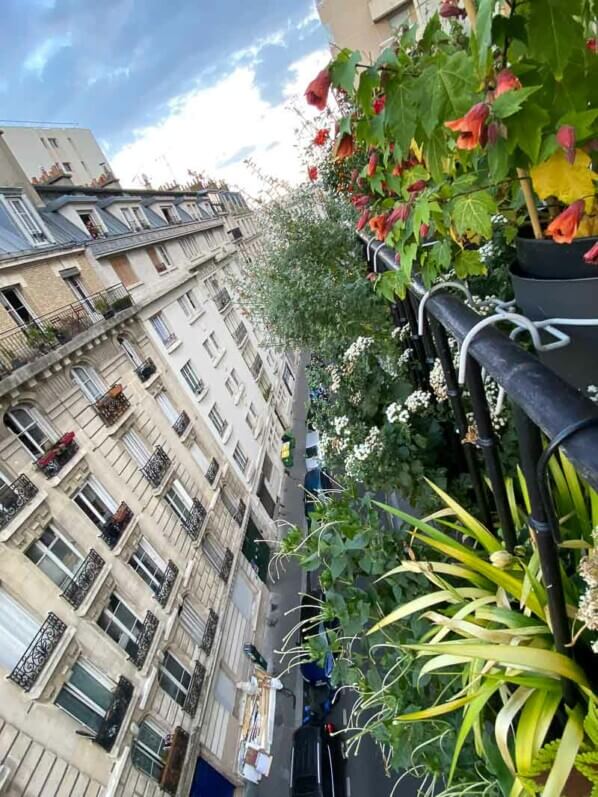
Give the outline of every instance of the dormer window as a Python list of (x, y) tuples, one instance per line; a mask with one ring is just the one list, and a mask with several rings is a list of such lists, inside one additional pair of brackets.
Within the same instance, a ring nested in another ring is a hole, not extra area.
[(84, 211), (77, 211), (78, 215), (90, 236), (91, 238), (96, 239), (102, 236), (104, 232), (96, 216), (92, 210), (88, 210)]
[(142, 229), (149, 229), (150, 226), (148, 221), (140, 207), (133, 207), (132, 210), (134, 216), (137, 222)]
[(149, 228), (147, 220), (139, 207), (134, 207), (130, 208), (123, 208), (121, 212), (125, 222), (129, 228), (134, 231), (138, 231)]
[(19, 198), (12, 198), (8, 200), (11, 209), (20, 229), (25, 233), (35, 246), (43, 245), (50, 242), (46, 234), (34, 214), (28, 208), (23, 199)]
[(179, 218), (173, 205), (161, 205), (160, 208), (161, 211), (168, 224), (175, 224), (180, 222), (180, 218)]

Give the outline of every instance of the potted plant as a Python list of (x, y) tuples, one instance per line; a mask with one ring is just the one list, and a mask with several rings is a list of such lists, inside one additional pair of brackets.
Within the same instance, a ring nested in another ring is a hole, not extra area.
[(114, 316), (115, 312), (113, 308), (109, 305), (105, 298), (101, 297), (95, 300), (94, 305), (95, 310), (100, 313), (106, 318), (110, 318)]
[(114, 312), (119, 312), (132, 306), (132, 302), (131, 297), (127, 295), (128, 296), (121, 297), (117, 299), (112, 302), (111, 306)]
[[(376, 280), (377, 289), (389, 298), (403, 294), (416, 271), (427, 285), (450, 272), (463, 279), (485, 273), (484, 245), (493, 238), (493, 223), (499, 217), (507, 223), (509, 239), (518, 237), (519, 264), (515, 268), (513, 282), (522, 309), (533, 317), (596, 315), (598, 283), (598, 263), (595, 166), (598, 161), (598, 59), (588, 2), (572, 0), (565, 13), (559, 0), (477, 0), (443, 0), (439, 15), (433, 17), (418, 40), (414, 28), (408, 29), (371, 64), (364, 63), (361, 54), (342, 50), (308, 87), (307, 102), (324, 109), (330, 87), (336, 89), (341, 115), (329, 148), (326, 135), (316, 137), (326, 160), (341, 163), (361, 152), (366, 163), (338, 187), (349, 195), (359, 214), (358, 230), (369, 230), (396, 250), (398, 269)], [(577, 330), (573, 330), (572, 345), (563, 350), (568, 367), (556, 366), (563, 376), (579, 386), (598, 380), (598, 358), (592, 355), (593, 372), (588, 370), (588, 350)], [(577, 357), (584, 361), (583, 384), (571, 364)], [(552, 290), (557, 306), (548, 305), (544, 295)], [(550, 269), (549, 258), (560, 265)]]

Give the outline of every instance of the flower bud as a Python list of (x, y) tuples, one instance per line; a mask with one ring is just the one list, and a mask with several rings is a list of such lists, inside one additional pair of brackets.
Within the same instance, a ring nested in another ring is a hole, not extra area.
[(568, 125), (563, 125), (557, 130), (556, 137), (557, 142), (564, 152), (567, 162), (572, 165), (575, 161), (576, 153), (575, 149), (576, 145), (576, 132), (575, 127)]
[(501, 550), (493, 553), (489, 556), (492, 565), (502, 570), (509, 569), (517, 561), (516, 557), (505, 550)]

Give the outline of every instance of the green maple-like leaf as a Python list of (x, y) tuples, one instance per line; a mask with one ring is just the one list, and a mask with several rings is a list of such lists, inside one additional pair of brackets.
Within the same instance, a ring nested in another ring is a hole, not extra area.
[(496, 202), (487, 191), (477, 191), (456, 198), (452, 204), (451, 217), (456, 230), (460, 234), (477, 234), (489, 239), (492, 235), (492, 225), (491, 218), (496, 212)]
[(581, 5), (580, 0), (567, 0), (565, 10), (562, 0), (532, 0), (529, 12), (529, 25), (528, 23), (530, 54), (537, 60), (550, 65), (557, 80), (561, 79), (573, 53), (579, 48), (579, 42), (583, 40), (583, 26), (574, 18), (581, 12)]
[(464, 52), (458, 52), (450, 56), (441, 53), (436, 56), (434, 62), (423, 71), (418, 81), (418, 90), (419, 108), (423, 129), (429, 137), (437, 125), (451, 119), (459, 118), (474, 104), (476, 83), (471, 56)]
[(347, 49), (342, 49), (330, 66), (330, 73), (333, 84), (339, 88), (341, 88), (351, 94), (354, 89), (356, 71), (356, 67), (362, 57), (359, 51), (351, 51)]
[(541, 88), (540, 86), (532, 86), (515, 90), (507, 91), (494, 100), (492, 107), (493, 114), (498, 118), (503, 119), (511, 116), (519, 111), (526, 100), (533, 94)]
[(407, 155), (411, 141), (416, 133), (416, 108), (415, 95), (409, 84), (401, 82), (400, 79), (394, 79), (388, 82), (386, 94), (385, 116), (391, 139), (400, 147), (403, 156)]
[(507, 126), (508, 130), (507, 141), (511, 153), (517, 146), (529, 157), (532, 165), (538, 162), (542, 141), (542, 131), (550, 120), (549, 114), (544, 109), (532, 104), (527, 104), (520, 111), (508, 119)]
[(485, 274), (487, 270), (480, 258), (479, 252), (476, 248), (472, 250), (462, 250), (455, 259), (454, 264), (456, 274), (459, 279), (465, 279), (470, 276), (477, 276)]

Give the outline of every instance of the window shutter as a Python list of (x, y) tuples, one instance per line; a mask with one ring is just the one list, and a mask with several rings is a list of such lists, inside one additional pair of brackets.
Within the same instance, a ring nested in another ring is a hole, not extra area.
[(122, 255), (110, 259), (110, 262), (115, 272), (119, 279), (125, 287), (128, 287), (139, 282), (139, 280), (127, 256)]

